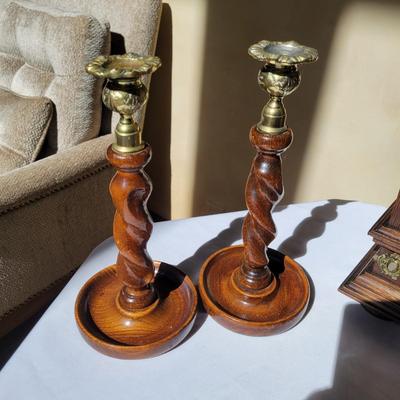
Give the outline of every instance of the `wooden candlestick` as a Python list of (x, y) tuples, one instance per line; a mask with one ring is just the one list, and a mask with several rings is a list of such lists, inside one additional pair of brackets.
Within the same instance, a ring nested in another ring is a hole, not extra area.
[(133, 118), (133, 114), (147, 101), (148, 95), (147, 89), (141, 80), (142, 75), (154, 72), (160, 65), (160, 60), (156, 57), (142, 57), (132, 53), (121, 56), (99, 57), (87, 66), (87, 71), (95, 76), (109, 79), (103, 91), (103, 101), (107, 107), (120, 113), (121, 117), (116, 129), (116, 142), (108, 148), (107, 158), (117, 171), (110, 184), (110, 191), (116, 211), (114, 221), (114, 238), (119, 251), (116, 264), (102, 270), (92, 277), (82, 288), (77, 298), (75, 308), (75, 317), (82, 334), (87, 341), (98, 350), (109, 355), (121, 358), (144, 358), (158, 355), (169, 350), (178, 344), (189, 332), (194, 322), (197, 306), (197, 296), (195, 287), (187, 276), (174, 267), (153, 261), (147, 252), (146, 247), (152, 231), (152, 222), (146, 206), (152, 187), (150, 180), (143, 169), (151, 157), (151, 147), (142, 141), (140, 128)]
[(242, 234), (244, 244), (225, 248), (215, 253), (206, 260), (201, 269), (199, 279), (199, 288), (204, 305), (214, 319), (227, 328), (242, 334), (261, 336), (279, 333), (292, 327), (302, 318), (308, 305), (310, 294), (310, 287), (308, 279), (302, 268), (290, 258), (275, 251), (267, 250), (269, 245), (276, 235), (276, 229), (271, 214), (273, 209), (283, 196), (283, 190), (281, 170), (281, 154), (290, 146), (292, 139), (292, 131), (286, 125), (286, 114), (282, 101), (283, 97), (293, 92), (300, 84), (300, 75), (297, 65), (317, 60), (317, 51), (290, 41), (286, 43), (263, 41), (250, 47), (249, 54), (266, 65), (259, 72), (258, 79), (260, 86), (270, 94), (270, 99), (263, 109), (260, 122), (250, 130), (250, 140), (257, 152), (252, 164), (246, 187), (245, 195), (248, 212), (243, 224)]

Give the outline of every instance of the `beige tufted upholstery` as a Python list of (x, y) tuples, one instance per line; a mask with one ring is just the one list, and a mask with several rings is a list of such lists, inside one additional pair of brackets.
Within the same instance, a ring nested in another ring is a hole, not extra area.
[[(112, 222), (114, 211), (108, 192), (108, 185), (113, 172), (105, 158), (106, 147), (112, 142), (112, 135), (107, 134), (72, 147), (0, 176), (0, 263), (0, 337), (31, 315), (47, 302), (65, 280), (84, 260), (96, 245), (112, 234)], [(146, 54), (154, 54), (161, 12), (161, 0), (34, 0), (35, 4), (58, 8), (68, 12), (94, 16), (98, 21), (109, 21), (111, 32), (111, 52), (115, 54), (130, 51)], [(0, 79), (18, 68), (19, 62), (16, 58), (0, 68)], [(100, 132), (111, 132), (111, 119), (104, 112)], [(9, 4), (10, 0), (0, 0), (0, 9)], [(70, 132), (71, 137), (75, 137), (79, 132)], [(3, 31), (0, 35), (0, 46), (3, 39)], [(52, 73), (46, 70), (42, 74)], [(35, 79), (29, 83), (35, 85)]]
[(4, 88), (0, 88), (0, 173), (13, 170), (33, 162), (37, 157), (40, 151), (53, 115), (53, 105), (50, 99), (43, 97), (28, 97), (18, 95)]
[(22, 95), (31, 96), (44, 96), (50, 98), (55, 105), (56, 114), (54, 123), (50, 126), (47, 138), (47, 155), (68, 148), (98, 136), (101, 119), (101, 100), (100, 95), (102, 82), (87, 74), (84, 67), (90, 60), (100, 54), (110, 54), (110, 35), (108, 23), (100, 22), (92, 16), (62, 11), (54, 8), (36, 5), (30, 2), (12, 2), (4, 6), (0, 11), (0, 85)]

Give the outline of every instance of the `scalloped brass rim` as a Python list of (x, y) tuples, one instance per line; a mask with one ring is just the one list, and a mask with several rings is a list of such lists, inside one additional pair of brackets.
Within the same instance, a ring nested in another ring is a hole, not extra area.
[[(315, 62), (318, 58), (318, 53), (316, 49), (301, 45), (295, 41), (290, 41), (284, 42), (263, 40), (253, 45), (247, 50), (250, 56), (259, 61), (271, 64), (277, 64), (285, 66), (291, 66), (299, 64)], [(290, 47), (297, 50), (294, 54), (282, 54), (278, 52), (271, 51), (270, 49), (277, 46), (286, 47)]]
[(159, 57), (153, 56), (142, 56), (135, 53), (126, 53), (128, 54), (121, 55), (99, 56), (89, 63), (86, 67), (86, 71), (94, 76), (99, 78), (118, 79), (138, 78), (142, 75), (152, 73), (158, 69), (161, 65), (161, 61)]

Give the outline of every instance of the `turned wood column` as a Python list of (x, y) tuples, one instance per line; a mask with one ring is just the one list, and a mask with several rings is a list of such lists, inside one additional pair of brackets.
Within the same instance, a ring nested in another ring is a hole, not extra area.
[(248, 213), (244, 220), (242, 234), (244, 245), (244, 263), (235, 275), (236, 284), (243, 290), (254, 294), (268, 286), (273, 278), (268, 263), (267, 248), (276, 235), (276, 227), (271, 215), (275, 205), (282, 199), (284, 190), (282, 180), (281, 153), (289, 147), (292, 141), (292, 131), (289, 129), (278, 135), (273, 136), (262, 134), (253, 126), (250, 131), (250, 141), (255, 148), (257, 152), (252, 164), (245, 191), (245, 196)]
[(118, 170), (110, 182), (110, 193), (116, 209), (113, 228), (115, 242), (119, 250), (117, 261), (117, 274), (123, 284), (119, 298), (120, 306), (131, 311), (147, 307), (155, 300), (157, 295), (153, 287), (154, 273), (153, 261), (147, 251), (146, 246), (152, 231), (152, 221), (147, 209), (147, 202), (152, 190), (152, 185), (149, 178), (143, 169), (150, 160), (151, 156), (151, 147), (147, 144), (143, 150), (136, 153), (128, 154), (118, 153), (110, 146), (107, 152), (107, 159)]

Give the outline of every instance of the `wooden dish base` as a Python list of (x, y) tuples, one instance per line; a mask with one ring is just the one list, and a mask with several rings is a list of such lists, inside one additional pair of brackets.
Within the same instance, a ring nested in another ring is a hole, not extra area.
[(290, 258), (274, 250), (268, 249), (269, 265), (273, 277), (269, 286), (256, 295), (248, 295), (239, 289), (232, 278), (234, 273), (243, 262), (244, 245), (239, 245), (225, 248), (213, 254), (206, 260), (201, 269), (199, 279), (199, 290), (204, 305), (209, 314), (219, 323), (225, 327), (238, 333), (255, 336), (266, 336), (280, 333), (289, 329), (298, 323), (303, 316), (308, 306), (310, 295), (310, 286), (307, 276), (299, 264)]
[(107, 355), (119, 358), (132, 359), (139, 359), (157, 356), (170, 350), (182, 341), (192, 328), (197, 310), (197, 294), (196, 289), (190, 279), (182, 272), (176, 268), (164, 263), (154, 262), (155, 270), (154, 288), (159, 297), (153, 304), (139, 312), (131, 313), (122, 310), (116, 302), (121, 285), (116, 275), (116, 266), (113, 265), (98, 272), (83, 286), (78, 295), (75, 306), (75, 317), (80, 330), (86, 341), (97, 350)]

